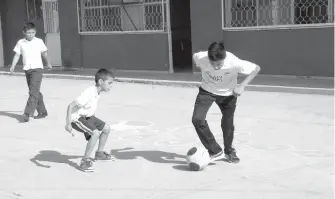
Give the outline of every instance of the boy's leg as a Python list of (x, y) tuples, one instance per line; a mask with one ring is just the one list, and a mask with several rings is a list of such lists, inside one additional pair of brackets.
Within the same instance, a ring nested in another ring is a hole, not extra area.
[(206, 120), (206, 116), (209, 109), (213, 103), (215, 101), (216, 97), (201, 88), (199, 88), (199, 92), (197, 96), (195, 104), (192, 118), (192, 122), (199, 137), (201, 141), (204, 146), (208, 151), (211, 156), (222, 153), (222, 149), (218, 143), (216, 141), (210, 129)]
[(106, 144), (110, 131), (110, 129), (109, 125), (105, 125), (103, 129), (102, 128), (102, 133), (100, 135), (98, 149), (97, 151), (104, 151), (104, 148)]
[(30, 76), (31, 72), (30, 70), (26, 70), (25, 73), (26, 80), (28, 88), (29, 88), (30, 84), (30, 80), (31, 74)]
[(234, 137), (234, 129), (235, 131), (234, 122), (234, 115), (236, 107), (237, 98), (234, 96), (221, 96), (223, 97), (219, 97), (216, 101), (222, 113), (221, 126), (223, 132), (224, 144), (224, 151), (228, 159), (228, 161), (236, 163), (239, 162), (239, 158), (236, 156), (236, 152), (232, 145)]
[(105, 146), (109, 136), (110, 130), (110, 125), (107, 124), (98, 118), (97, 118), (94, 116), (93, 115), (90, 119), (94, 121), (95, 125), (100, 132), (101, 130), (101, 135), (100, 133), (98, 148), (95, 155), (95, 159), (98, 160), (115, 160), (115, 157), (104, 151)]
[(99, 136), (100, 132), (96, 129), (91, 132), (91, 136), (87, 143), (84, 155), (84, 158), (88, 159), (88, 157), (89, 159), (92, 153), (96, 143), (99, 138)]
[[(28, 88), (28, 89), (30, 88), (31, 76), (31, 70), (25, 70), (25, 75)], [(28, 122), (30, 117), (33, 117), (33, 115), (31, 115), (27, 114), (24, 110), (24, 118), (25, 116), (24, 121), (27, 122)]]
[(42, 77), (42, 69), (33, 69), (26, 72), (26, 78), (28, 75), (29, 81), (27, 79), (27, 83), (29, 83), (29, 97), (26, 105), (24, 113), (29, 116), (33, 116), (36, 109), (37, 105), (40, 95), (40, 89)]
[[(43, 94), (39, 91), (39, 95), (37, 104), (36, 108), (38, 115), (34, 118), (36, 119), (40, 119), (46, 117), (48, 115), (44, 102), (43, 98)], [(42, 75), (41, 82), (42, 84), (43, 75)], [(42, 73), (42, 71), (41, 69), (41, 75)]]
[(82, 160), (80, 165), (80, 169), (84, 171), (92, 171), (93, 169), (93, 164), (90, 158), (96, 143), (99, 138), (100, 131), (97, 129), (93, 121), (88, 118), (86, 118), (80, 117), (77, 122), (72, 123), (72, 127), (80, 132), (84, 132), (85, 137), (88, 142), (86, 146), (84, 156)]
[(43, 98), (43, 94), (40, 92), (39, 93), (39, 97), (36, 109), (38, 113), (38, 116), (34, 119), (39, 119), (47, 116), (47, 112), (44, 102)]
[(84, 133), (85, 137), (85, 138), (88, 142), (85, 151), (84, 158), (90, 158), (90, 154), (91, 155), (96, 143), (99, 138), (100, 132), (97, 128), (94, 122), (95, 121), (90, 118), (86, 118), (82, 117), (75, 122), (73, 124), (74, 129)]

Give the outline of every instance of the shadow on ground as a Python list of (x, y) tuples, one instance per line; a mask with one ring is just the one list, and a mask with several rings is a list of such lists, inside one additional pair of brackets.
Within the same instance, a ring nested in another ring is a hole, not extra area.
[[(143, 158), (151, 162), (158, 163), (177, 164), (171, 167), (175, 169), (182, 171), (190, 171), (190, 170), (185, 160), (185, 156), (179, 154), (161, 151), (153, 150), (147, 150), (135, 151), (131, 150), (134, 148), (126, 148), (122, 149), (117, 149), (111, 150), (111, 152), (115, 157), (116, 159), (123, 160), (131, 160), (139, 158)], [(214, 165), (214, 163), (210, 163), (209, 165)]]
[[(182, 171), (191, 171), (185, 161), (185, 156), (174, 153), (167, 152), (154, 150), (149, 150), (133, 151), (132, 148), (125, 148), (123, 149), (114, 149), (110, 151), (115, 157), (116, 159), (121, 160), (133, 160), (139, 158), (143, 158), (148, 161), (156, 163), (175, 164), (172, 168)], [(64, 155), (56, 151), (48, 150), (42, 150), (34, 157), (30, 161), (39, 167), (48, 168), (52, 167), (45, 163), (57, 163), (66, 164), (74, 168), (79, 170), (78, 164), (70, 160), (75, 159), (82, 158), (82, 156)], [(214, 163), (209, 164), (213, 165)]]
[[(111, 153), (117, 158), (115, 159), (125, 160), (129, 160), (136, 159), (140, 157), (145, 159), (148, 161), (156, 163), (162, 163), (181, 164), (185, 164), (185, 156), (174, 153), (167, 152), (154, 150), (147, 150), (135, 151), (131, 150), (134, 148), (126, 148), (122, 149), (117, 149), (111, 150)], [(176, 160), (178, 159), (183, 159), (181, 160)]]
[(42, 150), (36, 156), (29, 160), (37, 166), (40, 167), (47, 168), (51, 168), (51, 166), (44, 164), (40, 163), (42, 162), (57, 163), (66, 164), (77, 169), (79, 169), (78, 164), (70, 160), (73, 159), (81, 158), (83, 156), (74, 156), (64, 155), (56, 151), (48, 150)]
[(22, 112), (17, 111), (0, 111), (0, 117), (2, 116), (9, 117), (15, 119), (20, 123), (24, 123), (24, 118), (23, 114), (17, 114)]

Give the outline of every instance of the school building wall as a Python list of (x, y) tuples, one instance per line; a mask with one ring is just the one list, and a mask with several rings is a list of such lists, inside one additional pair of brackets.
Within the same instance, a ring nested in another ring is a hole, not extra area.
[(98, 68), (102, 67), (113, 68), (120, 70), (141, 70), (164, 71), (168, 71), (169, 60), (168, 53), (168, 43), (167, 34), (163, 33), (157, 34), (148, 34), (144, 33), (132, 34), (115, 34), (93, 35), (80, 35), (78, 32), (78, 24), (76, 0), (59, 0), (59, 10), (62, 53), (62, 58), (64, 66), (69, 67)]
[[(204, 4), (202, 0), (190, 0), (192, 47), (193, 52), (206, 49), (211, 42), (221, 40), (225, 42), (227, 49), (241, 58), (255, 62), (262, 67), (261, 74), (311, 76), (325, 76), (332, 77), (334, 73), (334, 28), (278, 30), (244, 31), (226, 31), (222, 30), (221, 0), (213, 0), (209, 3)], [(88, 68), (108, 67), (123, 70), (145, 70), (168, 71), (168, 42), (166, 34), (120, 34), (98, 35), (79, 35), (78, 26), (76, 0), (59, 0), (59, 10), (63, 66), (67, 67)], [(22, 36), (22, 27), (27, 18), (25, 0), (1, 0), (0, 7), (2, 24), (5, 65), (10, 65), (13, 57), (13, 47)], [(38, 31), (37, 37), (44, 38), (42, 21), (34, 21)], [(198, 70), (193, 68), (194, 72)]]
[[(211, 3), (203, 3), (203, 0), (191, 0), (191, 7), (192, 47), (193, 52), (206, 49), (211, 42), (218, 40), (223, 40), (228, 50), (235, 54), (239, 57), (257, 63), (262, 67), (261, 74), (282, 75), (317, 76), (334, 77), (334, 28), (319, 28), (283, 30), (275, 30), (241, 31), (226, 31), (222, 30), (222, 11), (221, 0), (211, 0)], [(194, 71), (198, 70), (193, 66)]]

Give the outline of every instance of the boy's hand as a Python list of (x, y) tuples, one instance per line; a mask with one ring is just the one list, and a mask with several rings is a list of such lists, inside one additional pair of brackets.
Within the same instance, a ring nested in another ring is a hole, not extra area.
[(13, 73), (15, 69), (15, 67), (13, 66), (10, 67), (10, 72)]
[(52, 65), (50, 64), (47, 65), (48, 70), (52, 70)]
[(240, 96), (244, 91), (244, 87), (243, 86), (240, 86), (236, 87), (233, 91), (233, 95), (236, 97)]
[(67, 132), (68, 131), (74, 138), (74, 134), (72, 132), (72, 125), (70, 124), (66, 124), (65, 128)]

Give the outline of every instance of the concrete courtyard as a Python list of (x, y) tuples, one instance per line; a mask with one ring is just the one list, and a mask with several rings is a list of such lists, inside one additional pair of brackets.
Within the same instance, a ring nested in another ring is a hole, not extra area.
[[(191, 119), (194, 103), (198, 90), (194, 88), (169, 87), (163, 86), (120, 83), (115, 83), (110, 93), (102, 93), (97, 115), (98, 117), (113, 125), (114, 129), (107, 144), (106, 150), (112, 152), (118, 159), (114, 162), (96, 162), (94, 173), (85, 173), (75, 168), (83, 154), (86, 143), (82, 134), (77, 132), (75, 138), (64, 130), (67, 105), (88, 86), (93, 85), (92, 81), (85, 80), (43, 79), (42, 90), (49, 113), (49, 117), (42, 120), (33, 120), (29, 123), (21, 123), (21, 117), (28, 95), (25, 77), (0, 76), (0, 138), (2, 142), (0, 146), (0, 199), (20, 198), (25, 199), (108, 199), (187, 199), (225, 198), (234, 199), (246, 198), (251, 199), (329, 199), (334, 196), (334, 166), (333, 162), (334, 152), (334, 97), (329, 95), (311, 95), (286, 93), (247, 91), (239, 98), (235, 119), (236, 130), (234, 144), (242, 161), (238, 164), (230, 164), (224, 161), (219, 161), (200, 172), (190, 172), (185, 164), (184, 154), (193, 146), (202, 146), (192, 126)], [(215, 103), (210, 110), (207, 119), (220, 144), (223, 144), (220, 125), (221, 113)]]

